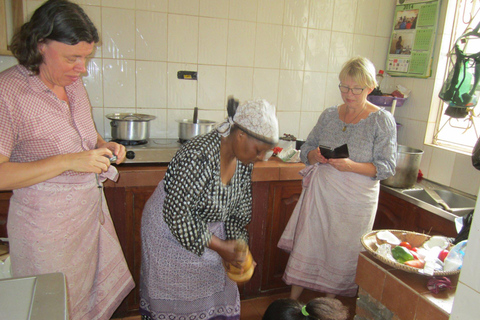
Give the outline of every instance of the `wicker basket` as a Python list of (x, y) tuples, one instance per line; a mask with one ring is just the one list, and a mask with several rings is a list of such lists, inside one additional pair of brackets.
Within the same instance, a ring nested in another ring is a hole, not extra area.
[[(384, 263), (397, 269), (412, 273), (428, 276), (431, 275), (424, 274), (422, 269), (411, 267), (407, 265), (396, 262), (386, 258), (376, 253), (378, 240), (376, 234), (381, 231), (389, 231), (402, 241), (409, 242), (412, 246), (416, 247), (420, 247), (426, 241), (431, 237), (428, 235), (409, 231), (397, 230), (374, 230), (362, 236), (361, 241), (362, 244), (368, 252), (372, 254), (375, 258)], [(455, 270), (446, 272), (442, 271), (434, 271), (434, 276), (449, 276), (459, 274), (461, 270)]]

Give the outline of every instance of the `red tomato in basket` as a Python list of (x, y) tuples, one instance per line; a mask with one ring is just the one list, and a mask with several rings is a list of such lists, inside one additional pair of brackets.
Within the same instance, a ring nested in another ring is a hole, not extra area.
[(442, 250), (439, 254), (438, 259), (442, 261), (443, 263), (445, 259), (449, 253), (449, 251), (447, 250)]
[(408, 242), (401, 242), (400, 245), (401, 246), (406, 248), (410, 250), (412, 249), (412, 247), (410, 243)]

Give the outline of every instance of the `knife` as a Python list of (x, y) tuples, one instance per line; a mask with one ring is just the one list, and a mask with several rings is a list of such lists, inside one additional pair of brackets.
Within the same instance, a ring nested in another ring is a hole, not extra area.
[(445, 201), (439, 196), (437, 192), (432, 189), (425, 187), (424, 189), (427, 194), (437, 203), (441, 206), (447, 211), (449, 212), (453, 212), (453, 211)]

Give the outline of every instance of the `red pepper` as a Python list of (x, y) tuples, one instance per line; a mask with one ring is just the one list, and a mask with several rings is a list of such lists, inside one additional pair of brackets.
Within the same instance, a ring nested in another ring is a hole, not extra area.
[(410, 250), (411, 248), (412, 250), (412, 247), (410, 243), (408, 242), (402, 242), (401, 241), (400, 246), (402, 246)]
[(416, 268), (423, 268), (425, 264), (425, 261), (421, 260), (409, 260), (411, 261), (407, 261), (403, 264)]

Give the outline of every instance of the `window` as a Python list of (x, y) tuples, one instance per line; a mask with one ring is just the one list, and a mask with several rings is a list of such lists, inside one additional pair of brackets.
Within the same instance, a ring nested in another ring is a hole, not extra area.
[[(470, 153), (480, 134), (480, 103), (476, 103), (480, 98), (480, 86), (476, 86), (478, 87), (472, 100), (473, 104), (468, 110), (467, 117), (456, 118), (444, 114), (449, 105), (440, 99), (439, 114), (436, 122), (435, 133), (433, 143), (437, 145)], [(479, 0), (456, 0), (456, 5), (454, 15), (453, 27), (450, 33), (446, 29), (444, 32), (451, 34), (449, 47), (450, 51), (448, 55), (448, 66), (445, 71), (444, 82), (447, 80), (449, 72), (453, 67), (455, 63), (455, 57), (454, 45), (465, 33), (473, 30), (480, 22), (479, 6), (480, 6)], [(462, 40), (458, 41), (459, 47), (467, 54), (477, 53), (480, 52), (480, 30), (479, 36), (465, 37), (466, 41)], [(445, 20), (449, 19), (448, 12)]]

